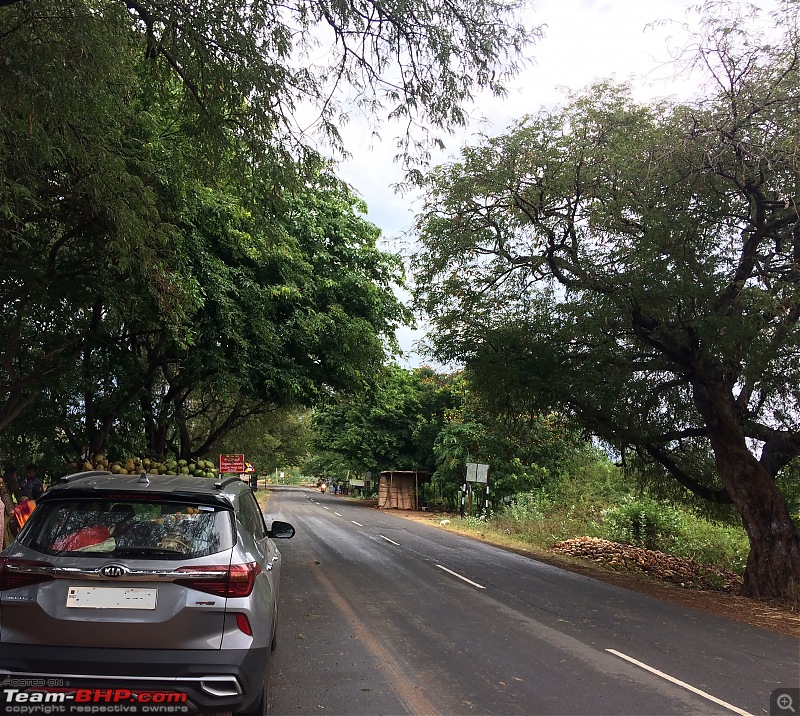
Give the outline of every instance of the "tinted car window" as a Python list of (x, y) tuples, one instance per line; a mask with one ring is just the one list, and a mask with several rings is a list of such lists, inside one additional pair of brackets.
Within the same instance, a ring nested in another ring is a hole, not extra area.
[(260, 509), (253, 495), (246, 493), (240, 497), (239, 512), (239, 518), (245, 528), (254, 535), (255, 539), (263, 539), (266, 535), (266, 531)]
[(160, 558), (187, 558), (200, 557), (230, 549), (234, 542), (230, 510), (210, 505), (153, 501), (85, 499), (63, 499), (40, 503), (32, 516), (27, 530), (20, 534), (19, 540), (27, 546), (44, 553), (53, 555), (76, 554), (102, 557), (126, 555), (130, 556), (156, 554)]

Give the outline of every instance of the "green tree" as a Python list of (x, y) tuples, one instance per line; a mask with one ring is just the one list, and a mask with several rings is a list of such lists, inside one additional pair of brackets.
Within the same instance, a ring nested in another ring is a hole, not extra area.
[(360, 473), (367, 471), (375, 473), (388, 469), (425, 469), (417, 462), (413, 437), (420, 409), (417, 388), (412, 372), (391, 364), (384, 367), (374, 384), (360, 393), (338, 397), (318, 406), (313, 414), (312, 429), (312, 448), (319, 453), (325, 452), (342, 456), (352, 469)]
[(247, 460), (252, 463), (260, 475), (273, 474), (276, 468), (284, 468), (301, 465), (308, 456), (310, 435), (310, 411), (288, 408), (284, 408), (253, 418), (229, 433), (216, 444), (215, 454), (209, 455), (209, 459), (216, 459), (216, 453), (225, 454), (245, 454)]
[[(192, 287), (193, 303), (180, 317), (166, 317), (155, 303), (128, 314), (123, 293), (132, 290), (124, 276), (108, 268), (102, 285), (87, 287), (88, 311), (94, 318), (92, 330), (80, 344), (80, 358), (72, 371), (49, 391), (42, 413), (51, 417), (51, 432), (59, 435), (66, 462), (86, 453), (106, 452), (111, 445), (126, 452), (187, 458), (208, 455), (225, 435), (259, 416), (268, 416), (288, 406), (310, 406), (320, 392), (359, 390), (393, 349), (395, 327), (409, 316), (390, 287), (402, 280), (400, 260), (376, 249), (380, 231), (362, 217), (366, 208), (322, 163), (308, 173), (306, 186), (280, 201), (247, 209), (240, 198), (222, 190), (196, 185), (171, 207), (166, 201), (161, 208), (175, 216), (172, 264), (184, 286)], [(30, 427), (24, 420), (12, 432)]]
[[(335, 478), (341, 480), (351, 477), (360, 478), (366, 474), (362, 471), (354, 469), (352, 464), (341, 453), (316, 449), (312, 449), (301, 465), (302, 474), (309, 478), (317, 479), (321, 477), (328, 479)], [(375, 487), (374, 477), (370, 487)]]
[(170, 388), (151, 396), (151, 403), (162, 403), (154, 415), (166, 409), (180, 423), (180, 444), (171, 448), (181, 454), (206, 454), (225, 433), (254, 415), (287, 406), (311, 406), (321, 393), (359, 391), (383, 362), (386, 352), (394, 349), (394, 329), (409, 316), (391, 288), (402, 281), (401, 266), (397, 258), (376, 249), (380, 231), (362, 217), (367, 208), (321, 164), (308, 174), (306, 185), (268, 211), (247, 211), (233, 202), (234, 214), (219, 206), (206, 207), (208, 215), (186, 227), (193, 248), (186, 254), (203, 291), (202, 306), (190, 320), (191, 345), (171, 344), (178, 351), (166, 365), (163, 381), (153, 386)]
[[(338, 128), (352, 108), (342, 105), (342, 97), (349, 96), (356, 109), (373, 117), (383, 112), (407, 127), (403, 151), (413, 151), (424, 126), (448, 130), (465, 122), (464, 104), (480, 89), (503, 95), (503, 82), (517, 71), (519, 53), (539, 36), (539, 28), (525, 28), (521, 21), (524, 0), (491, 0), (477, 5), (467, 0), (431, 4), (428, 0), (383, 4), (360, 0), (334, 4), (320, 1), (283, 3), (213, 0), (200, 6), (143, 0), (1, 0), (0, 33), (6, 46), (33, 40), (28, 56), (39, 53), (47, 71), (25, 88), (48, 86), (57, 75), (65, 80), (53, 105), (56, 112), (70, 93), (78, 103), (92, 90), (58, 63), (64, 59), (101, 74), (109, 68), (99, 54), (115, 50), (114, 41), (103, 42), (83, 21), (105, 30), (109, 39), (122, 37), (149, 66), (152, 80), (157, 85), (172, 77), (179, 85), (173, 90), (199, 133), (224, 133), (234, 126), (249, 154), (273, 158), (289, 156), (306, 143), (306, 128), (296, 117), (301, 114), (314, 118), (323, 135), (341, 148)], [(50, 44), (50, 34), (67, 39)], [(43, 114), (31, 118), (42, 122)]]
[(473, 382), (478, 377), (467, 372), (456, 375), (453, 383), (457, 390), (457, 400), (446, 410), (433, 446), (436, 462), (435, 480), (440, 486), (442, 494), (452, 499), (457, 497), (465, 478), (465, 465), (469, 462), (488, 464), (492, 500), (496, 502), (505, 497), (536, 489), (555, 489), (563, 467), (584, 445), (578, 434), (570, 428), (564, 416), (534, 412), (499, 410), (485, 399), (484, 393)]
[(601, 85), (575, 97), (565, 109), (523, 119), (505, 135), (464, 151), (461, 160), (440, 168), (428, 177), (428, 203), (419, 225), (423, 247), (416, 259), (418, 301), (435, 323), (434, 343), (441, 359), (465, 361), (487, 398), (513, 412), (533, 400), (569, 413), (587, 428), (620, 448), (634, 447), (685, 486), (708, 499), (734, 502), (752, 545), (745, 574), (745, 593), (754, 597), (790, 597), (800, 583), (800, 538), (775, 477), (800, 453), (800, 329), (800, 222), (798, 218), (800, 158), (800, 47), (797, 4), (786, 4), (775, 19), (772, 42), (760, 37), (744, 17), (705, 18), (697, 37), (697, 64), (707, 70), (711, 84), (705, 97), (691, 104), (637, 105), (624, 87)]
[[(0, 5), (0, 136), (0, 344), (0, 431), (7, 427), (87, 356), (86, 348), (111, 310), (159, 314), (173, 335), (197, 306), (197, 286), (170, 247), (179, 240), (176, 231), (189, 194), (202, 188), (234, 195), (245, 212), (304, 186), (306, 161), (317, 157), (296, 118), (304, 108), (317, 112), (321, 132), (339, 146), (337, 125), (347, 119), (338, 99), (352, 88), (372, 117), (383, 109), (409, 127), (403, 153), (410, 153), (422, 134), (413, 128), (418, 120), (446, 129), (464, 121), (463, 105), (479, 87), (502, 93), (502, 80), (517, 70), (516, 53), (537, 35), (516, 22), (522, 3), (493, 0), (473, 8), (461, 0), (442, 6), (419, 2), (389, 6), (358, 2), (332, 6), (325, 3), (274, 4), (216, 1), (199, 7), (145, 0), (1, 0)], [(319, 312), (307, 326), (310, 342), (338, 318)], [(258, 193), (248, 179), (259, 173)], [(318, 43), (327, 43), (329, 52), (318, 53)], [(326, 61), (309, 62), (312, 53)], [(95, 289), (106, 284), (102, 298)]]
[(368, 390), (349, 395), (339, 395), (315, 408), (312, 421), (313, 431), (312, 447), (317, 455), (327, 455), (329, 462), (343, 463), (356, 472), (376, 472), (387, 469), (416, 470), (432, 472), (436, 469), (435, 443), (447, 419), (447, 413), (460, 402), (459, 394), (461, 382), (458, 377), (439, 373), (426, 366), (409, 370), (390, 363), (380, 372)]
[(565, 421), (555, 415), (493, 415), (480, 401), (463, 373), (443, 374), (426, 367), (408, 370), (392, 365), (382, 372), (372, 389), (353, 395), (342, 396), (314, 410), (312, 447), (317, 455), (326, 455), (325, 465), (345, 465), (356, 472), (404, 469), (431, 472), (440, 494), (454, 502), (463, 482), (466, 462), (484, 462), (490, 465), (493, 499), (544, 485), (548, 477), (557, 478), (560, 465), (583, 443), (566, 428)]
[(122, 273), (130, 281), (126, 292), (118, 291), (117, 300), (126, 298), (132, 311), (154, 296), (167, 311), (183, 298), (181, 290), (159, 291), (172, 283), (158, 251), (173, 237), (170, 225), (159, 218), (154, 187), (160, 175), (150, 119), (130, 97), (141, 90), (130, 34), (79, 4), (28, 23), (29, 4), (0, 9), (0, 61), (4, 69), (0, 76), (0, 135), (0, 337), (3, 347), (0, 375), (0, 431), (78, 362), (82, 345), (97, 328), (97, 320), (109, 303), (95, 300), (99, 286), (110, 296)]

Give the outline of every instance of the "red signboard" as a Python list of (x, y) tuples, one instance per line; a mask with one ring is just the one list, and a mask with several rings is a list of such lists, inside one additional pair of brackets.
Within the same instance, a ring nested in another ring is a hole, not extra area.
[(245, 473), (245, 458), (244, 454), (221, 454), (219, 457), (219, 473)]

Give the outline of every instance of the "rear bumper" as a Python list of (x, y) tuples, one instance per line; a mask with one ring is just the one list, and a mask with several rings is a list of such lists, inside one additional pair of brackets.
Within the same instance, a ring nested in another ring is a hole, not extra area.
[[(269, 663), (269, 648), (238, 650), (174, 650), (108, 649), (0, 644), (0, 691), (12, 687), (20, 690), (42, 688), (60, 690), (66, 694), (77, 689), (92, 690), (91, 698), (100, 700), (83, 703), (114, 703), (115, 699), (128, 705), (140, 703), (136, 694), (146, 693), (152, 695), (157, 692), (175, 692), (186, 695), (183, 701), (167, 702), (174, 704), (186, 704), (189, 708), (175, 708), (172, 713), (226, 712), (239, 710), (255, 702), (261, 694)], [(125, 697), (125, 690), (133, 692), (130, 697)], [(84, 690), (80, 697), (88, 698)]]

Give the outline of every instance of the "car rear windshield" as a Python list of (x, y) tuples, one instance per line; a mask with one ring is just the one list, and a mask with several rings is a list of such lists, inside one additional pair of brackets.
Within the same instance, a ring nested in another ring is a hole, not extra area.
[(24, 545), (48, 555), (72, 554), (102, 558), (111, 556), (148, 557), (185, 559), (213, 554), (230, 549), (234, 543), (232, 512), (224, 507), (184, 502), (125, 499), (112, 500), (83, 498), (42, 501), (33, 512), (26, 529), (18, 538)]

